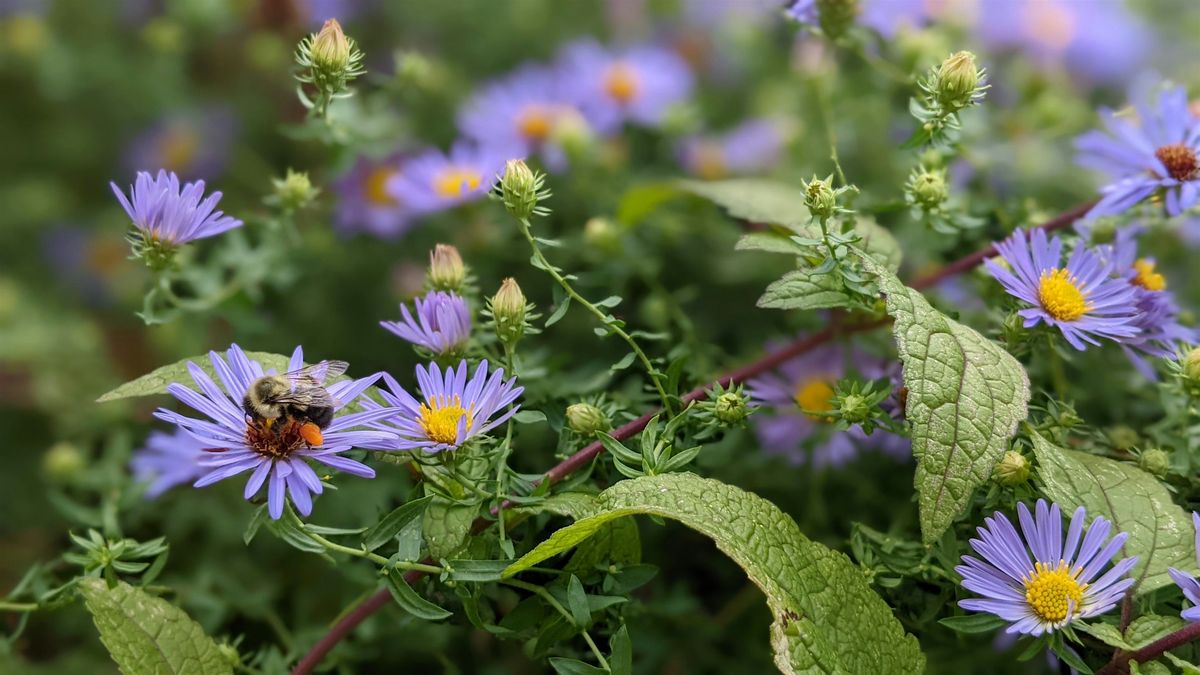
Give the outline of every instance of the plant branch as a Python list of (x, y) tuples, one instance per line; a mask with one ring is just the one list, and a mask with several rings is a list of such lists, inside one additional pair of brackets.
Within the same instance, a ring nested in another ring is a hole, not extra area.
[(1131, 661), (1143, 664), (1152, 661), (1167, 652), (1200, 638), (1200, 623), (1190, 623), (1183, 628), (1141, 648), (1130, 652), (1118, 652), (1110, 662), (1096, 672), (1096, 675), (1122, 675), (1130, 672), (1129, 665)]

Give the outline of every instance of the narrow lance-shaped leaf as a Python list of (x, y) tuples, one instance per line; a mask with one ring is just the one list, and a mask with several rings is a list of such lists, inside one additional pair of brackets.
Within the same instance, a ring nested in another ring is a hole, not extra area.
[(232, 673), (232, 667), (221, 653), (217, 644), (205, 634), (202, 628), (180, 609), (163, 600), (123, 582), (110, 589), (102, 579), (82, 579), (78, 588), (99, 632), (102, 641), (124, 675), (223, 675)]
[(782, 673), (920, 673), (925, 665), (916, 640), (907, 634), (883, 600), (873, 592), (860, 570), (846, 557), (806, 538), (793, 520), (765, 499), (723, 483), (689, 474), (667, 474), (624, 480), (597, 496), (598, 512), (556, 532), (505, 571), (509, 577), (582, 543), (616, 518), (643, 513), (674, 519), (712, 538), (720, 550), (730, 556), (765, 594), (775, 620), (770, 631), (776, 664)]
[(1124, 556), (1138, 556), (1139, 560), (1132, 573), (1139, 582), (1137, 593), (1143, 593), (1172, 584), (1166, 568), (1171, 567), (1192, 571), (1196, 570), (1193, 524), (1190, 515), (1173, 502), (1167, 488), (1151, 475), (1132, 465), (1082, 452), (1058, 448), (1035, 433), (1033, 440), (1040, 478), (1046, 495), (1068, 512), (1080, 506), (1086, 507), (1089, 519), (1099, 515), (1111, 520), (1116, 531), (1128, 532), (1129, 536), (1123, 551)]
[(913, 451), (919, 462), (915, 476), (923, 541), (935, 542), (968, 504), (974, 489), (988, 480), (1017, 426), (1027, 416), (1029, 380), (1021, 364), (997, 344), (932, 308), (920, 293), (902, 284), (894, 275), (860, 254), (868, 271), (878, 276), (889, 314), (895, 319), (894, 336), (903, 366), (903, 381), (908, 391), (906, 417), (912, 428)]

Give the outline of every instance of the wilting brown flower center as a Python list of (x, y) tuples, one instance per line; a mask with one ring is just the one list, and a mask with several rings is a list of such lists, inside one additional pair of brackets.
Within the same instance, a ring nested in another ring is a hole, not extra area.
[(1173, 178), (1180, 181), (1187, 181), (1197, 178), (1200, 167), (1200, 162), (1194, 149), (1184, 144), (1172, 144), (1160, 147), (1155, 151), (1155, 155), (1165, 166), (1169, 175)]
[(301, 433), (302, 422), (290, 418), (281, 420), (252, 420), (247, 422), (245, 437), (247, 446), (256, 452), (267, 457), (276, 458), (285, 458), (297, 450), (307, 447), (307, 443)]

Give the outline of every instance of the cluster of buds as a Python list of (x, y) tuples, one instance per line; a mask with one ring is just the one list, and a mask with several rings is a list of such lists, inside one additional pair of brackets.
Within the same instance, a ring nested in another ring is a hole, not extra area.
[(302, 89), (298, 89), (299, 98), (306, 108), (316, 112), (318, 116), (324, 117), (331, 102), (337, 98), (342, 98), (352, 95), (346, 88), (349, 82), (365, 73), (362, 63), (364, 56), (352, 38), (347, 37), (336, 19), (328, 19), (319, 32), (308, 36), (300, 41), (294, 58), (301, 69), (295, 78), (302, 83), (312, 85), (316, 90), (316, 100), (309, 98)]
[(494, 189), (493, 196), (501, 201), (512, 216), (521, 220), (526, 220), (535, 215), (542, 216), (549, 214), (549, 209), (540, 204), (551, 196), (551, 192), (544, 188), (545, 174), (531, 170), (523, 160), (515, 159), (507, 161), (504, 171)]
[(289, 168), (284, 178), (280, 179), (272, 179), (273, 192), (263, 200), (270, 206), (275, 206), (288, 213), (300, 210), (307, 207), (321, 191), (312, 185), (308, 175), (304, 172), (295, 172)]
[(527, 302), (522, 290), (514, 279), (510, 277), (503, 280), (499, 289), (493, 297), (488, 300), (487, 310), (493, 321), (495, 334), (502, 343), (511, 346), (520, 340), (530, 328), (527, 321), (531, 317), (534, 306)]

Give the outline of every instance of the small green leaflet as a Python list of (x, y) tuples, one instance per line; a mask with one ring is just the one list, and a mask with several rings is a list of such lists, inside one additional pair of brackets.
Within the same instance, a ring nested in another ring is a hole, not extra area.
[[(130, 381), (103, 395), (96, 400), (101, 403), (127, 398), (167, 394), (167, 385), (176, 382), (191, 385), (192, 379), (187, 367), (188, 361), (193, 363), (215, 380), (216, 376), (208, 354), (202, 354), (184, 359), (158, 368), (147, 374)], [(288, 356), (264, 352), (246, 352), (246, 356), (251, 360), (260, 362), (265, 370), (287, 371), (290, 360)]]
[(110, 590), (102, 579), (81, 579), (78, 588), (100, 634), (101, 640), (124, 675), (225, 675), (233, 672), (231, 665), (222, 655), (216, 643), (206, 635), (201, 627), (180, 609), (163, 600), (123, 582)]
[(363, 548), (368, 551), (373, 551), (396, 537), (409, 522), (421, 516), (429, 502), (433, 499), (432, 495), (412, 500), (397, 508), (381, 519), (378, 523), (365, 533), (363, 540)]
[(867, 270), (878, 276), (889, 314), (894, 317), (894, 336), (903, 366), (903, 379), (908, 392), (906, 417), (912, 426), (913, 451), (919, 462), (915, 477), (923, 541), (927, 544), (936, 542), (968, 503), (975, 488), (987, 481), (1019, 422), (1025, 419), (1030, 392), (1028, 378), (1021, 364), (997, 344), (932, 308), (920, 293), (902, 284), (895, 275), (860, 254)]
[(423, 513), (423, 531), (425, 543), (432, 558), (438, 560), (451, 557), (462, 549), (469, 535), (472, 524), (478, 512), (478, 508), (474, 506), (450, 504), (437, 498), (427, 505)]
[(674, 519), (714, 539), (719, 549), (731, 557), (765, 594), (775, 620), (770, 633), (777, 667), (784, 673), (923, 673), (924, 658), (914, 637), (907, 635), (885, 602), (872, 591), (864, 575), (848, 558), (806, 538), (791, 518), (762, 498), (729, 485), (690, 474), (664, 474), (621, 481), (596, 497), (598, 512), (559, 530), (503, 572), (509, 577), (584, 542), (605, 525), (624, 516), (643, 514)]
[(1089, 518), (1101, 515), (1113, 521), (1114, 533), (1121, 531), (1129, 533), (1122, 557), (1135, 555), (1140, 558), (1132, 573), (1138, 581), (1137, 593), (1143, 593), (1172, 584), (1166, 568), (1171, 567), (1189, 571), (1197, 570), (1194, 546), (1194, 528), (1189, 514), (1173, 502), (1167, 488), (1154, 477), (1133, 465), (1081, 452), (1058, 448), (1035, 433), (1032, 437), (1044, 493), (1068, 513), (1080, 506), (1086, 507)]
[(429, 621), (437, 621), (452, 616), (451, 612), (425, 599), (413, 589), (404, 578), (404, 573), (397, 569), (393, 569), (388, 572), (387, 579), (387, 586), (394, 600), (403, 610), (417, 618)]

